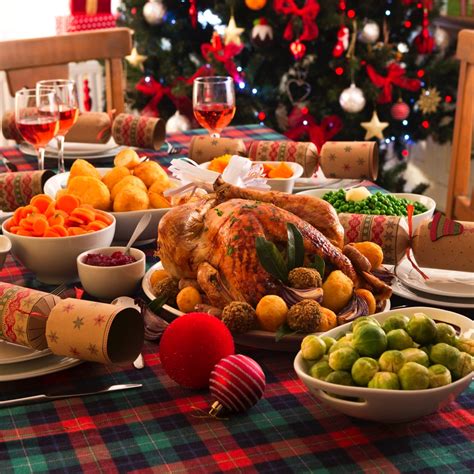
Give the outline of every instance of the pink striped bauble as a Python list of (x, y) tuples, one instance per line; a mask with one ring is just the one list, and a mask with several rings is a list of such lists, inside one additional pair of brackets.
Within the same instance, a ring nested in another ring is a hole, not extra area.
[(265, 388), (265, 375), (260, 365), (252, 359), (243, 355), (240, 354), (228, 356), (220, 360), (215, 366), (210, 376), (210, 390), (212, 395), (226, 411), (237, 412), (246, 411), (254, 405), (262, 398)]
[(394, 104), (391, 108), (391, 114), (392, 118), (399, 121), (404, 120), (410, 115), (410, 106), (401, 100), (398, 101), (398, 102)]

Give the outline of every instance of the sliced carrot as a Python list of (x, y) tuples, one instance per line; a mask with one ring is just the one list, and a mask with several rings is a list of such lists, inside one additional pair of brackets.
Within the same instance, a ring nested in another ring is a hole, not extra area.
[(87, 231), (88, 230), (92, 230), (97, 231), (105, 228), (109, 226), (108, 225), (101, 221), (96, 221), (98, 220), (91, 222), (86, 226)]
[(54, 237), (56, 238), (61, 236), (56, 232), (55, 232), (50, 228), (48, 229), (47, 229), (44, 235), (44, 237)]
[(17, 235), (26, 236), (33, 236), (32, 232), (28, 231), (24, 229), (19, 229), (17, 233)]
[(53, 225), (52, 227), (51, 225), (51, 230), (59, 234), (59, 236), (63, 237), (68, 236), (68, 230), (62, 225)]
[(71, 216), (77, 217), (78, 218), (84, 220), (85, 224), (91, 222), (95, 220), (95, 213), (94, 211), (90, 209), (84, 208), (82, 206), (77, 208), (72, 211)]
[(33, 235), (36, 236), (40, 237), (44, 235), (47, 230), (48, 230), (49, 226), (48, 222), (44, 219), (37, 218), (33, 224)]
[(56, 211), (50, 218), (49, 216), (48, 222), (51, 226), (55, 225), (59, 225), (63, 226), (67, 217), (67, 214), (63, 211)]
[(65, 211), (67, 214), (71, 214), (72, 211), (76, 208), (80, 206), (80, 201), (77, 197), (70, 194), (66, 194), (59, 197), (56, 202), (56, 209)]
[(80, 227), (70, 227), (68, 230), (68, 234), (71, 236), (80, 235), (87, 233), (85, 230)]
[(23, 218), (27, 217), (29, 214), (33, 213), (37, 213), (39, 212), (37, 208), (36, 207), (31, 205), (28, 205), (23, 207), (21, 213), (20, 212), (20, 217)]
[(18, 231), (18, 230), (22, 229), (22, 227), (18, 225), (11, 225), (9, 229), (8, 228), (9, 232), (16, 234)]
[(55, 201), (54, 201), (49, 204), (48, 208), (44, 211), (44, 215), (48, 218), (55, 214), (56, 210)]
[(18, 225), (21, 219), (21, 215), (23, 208), (24, 207), (20, 207), (16, 209), (14, 213), (11, 221), (11, 225)]
[(33, 224), (30, 222), (25, 218), (24, 218), (20, 220), (19, 226), (23, 229), (27, 231), (32, 231), (33, 229)]
[(49, 206), (53, 201), (53, 199), (49, 196), (45, 194), (39, 194), (34, 196), (33, 196), (30, 202), (30, 204), (38, 208), (38, 209), (41, 213), (45, 213)]
[(65, 226), (81, 226), (85, 224), (85, 222), (81, 219), (77, 217), (73, 216), (69, 216), (66, 220), (65, 224), (67, 225)]
[(96, 210), (95, 211), (95, 220), (97, 220), (105, 223), (109, 226), (112, 222), (108, 215), (100, 211)]

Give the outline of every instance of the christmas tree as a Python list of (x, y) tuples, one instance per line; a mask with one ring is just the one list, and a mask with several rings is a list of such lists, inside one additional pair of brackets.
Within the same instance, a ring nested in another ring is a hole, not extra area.
[(327, 140), (379, 140), (383, 154), (389, 149), (397, 158), (395, 166), (384, 166), (379, 179), (380, 184), (394, 191), (403, 188), (403, 173), (408, 157), (408, 144), (430, 136), (441, 143), (451, 139), (457, 82), (457, 62), (452, 58), (453, 47), (445, 30), (432, 27), (432, 19), (438, 14), (439, 2), (432, 0), (257, 0), (233, 1), (176, 0), (124, 0), (120, 20), (135, 31), (136, 53), (129, 60), (130, 97), (135, 107), (148, 114), (155, 114), (167, 119), (178, 109), (192, 121), (192, 81), (195, 76), (208, 74), (231, 75), (235, 80), (237, 111), (232, 124), (262, 123), (279, 131), (296, 140), (311, 140), (319, 147)]

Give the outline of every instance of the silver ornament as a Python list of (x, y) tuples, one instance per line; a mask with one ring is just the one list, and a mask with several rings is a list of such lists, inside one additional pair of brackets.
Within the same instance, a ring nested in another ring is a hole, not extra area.
[(167, 11), (166, 7), (162, 1), (163, 0), (150, 0), (143, 6), (143, 15), (147, 23), (151, 25), (158, 25), (162, 23), (165, 19)]
[(368, 44), (372, 44), (376, 42), (380, 35), (380, 28), (378, 24), (373, 21), (367, 21), (364, 25), (361, 32), (359, 36), (359, 40), (364, 43)]
[(339, 102), (343, 110), (350, 113), (357, 113), (361, 111), (365, 107), (366, 101), (362, 90), (352, 83), (349, 88), (343, 90), (339, 98)]
[(191, 126), (190, 120), (184, 115), (183, 115), (177, 110), (174, 115), (169, 118), (166, 123), (166, 133), (177, 133), (185, 131), (190, 130)]
[(437, 47), (441, 52), (445, 52), (448, 48), (450, 44), (450, 37), (448, 33), (445, 29), (438, 27), (437, 27), (434, 33), (434, 40)]

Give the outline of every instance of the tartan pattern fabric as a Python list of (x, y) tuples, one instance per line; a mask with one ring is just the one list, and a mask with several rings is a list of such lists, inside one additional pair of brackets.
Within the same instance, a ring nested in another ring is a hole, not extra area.
[[(181, 388), (168, 378), (161, 367), (156, 343), (147, 342), (144, 347), (145, 369), (137, 370), (129, 366), (122, 367), (85, 363), (65, 371), (37, 378), (0, 384), (0, 399), (26, 396), (50, 390), (92, 390), (98, 386), (121, 383), (143, 383), (142, 389), (0, 409), (0, 473), (98, 472), (107, 473), (137, 472), (150, 473), (218, 472), (273, 473), (305, 472), (370, 473), (470, 473), (474, 471), (474, 384), (454, 401), (434, 414), (410, 423), (388, 425), (353, 419), (338, 413), (311, 397), (293, 371), (291, 354), (238, 349), (261, 364), (266, 376), (267, 385), (263, 399), (248, 412), (232, 416), (227, 421), (200, 417), (213, 401), (208, 391), (194, 391)], [(32, 275), (9, 259), (6, 268), (0, 272), (0, 280), (50, 290), (36, 282)], [(277, 134), (267, 128), (240, 127), (227, 130), (227, 136), (242, 138), (279, 139)], [(17, 150), (3, 149), (3, 153), (23, 170), (33, 169), (35, 158), (22, 156)], [(177, 147), (184, 147), (189, 139), (188, 134), (170, 136), (170, 142)], [(167, 156), (161, 151), (151, 155), (164, 165), (177, 155)], [(157, 261), (150, 246), (147, 250), (148, 265)]]

